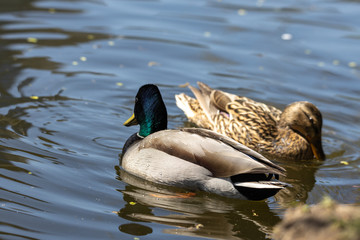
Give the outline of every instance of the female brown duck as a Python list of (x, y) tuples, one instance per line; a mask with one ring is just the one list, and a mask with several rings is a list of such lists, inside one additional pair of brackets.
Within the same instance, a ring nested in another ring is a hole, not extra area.
[(325, 160), (325, 155), (323, 151), (321, 139), (322, 117), (320, 112), (315, 105), (309, 102), (295, 102), (287, 106), (283, 112), (277, 108), (243, 97), (217, 90), (211, 88), (204, 83), (198, 82), (200, 90), (190, 86), (189, 87), (197, 99), (189, 97), (183, 93), (175, 96), (176, 100), (177, 106), (184, 111), (189, 120), (193, 122), (200, 127), (211, 129), (219, 133), (224, 134), (249, 147), (269, 157), (288, 159), (313, 159), (314, 157), (320, 160)]

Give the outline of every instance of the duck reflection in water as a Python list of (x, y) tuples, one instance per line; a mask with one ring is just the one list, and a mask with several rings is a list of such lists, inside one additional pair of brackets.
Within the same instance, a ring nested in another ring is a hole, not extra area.
[(316, 173), (319, 168), (324, 162), (315, 160), (313, 161), (306, 160), (302, 161), (287, 161), (283, 163), (284, 168), (286, 169), (287, 173), (286, 179), (282, 180), (289, 184), (287, 188), (279, 192), (275, 197), (278, 203), (285, 207), (293, 205), (296, 202), (306, 203), (310, 193), (313, 189), (315, 185), (316, 181)]
[(254, 239), (264, 239), (271, 234), (273, 226), (279, 222), (280, 218), (270, 210), (267, 203), (263, 201), (240, 201), (236, 199), (227, 198), (212, 194), (203, 192), (189, 192), (182, 189), (162, 185), (147, 181), (130, 174), (118, 167), (116, 167), (117, 174), (120, 181), (127, 183), (125, 189), (120, 190), (126, 203), (118, 212), (119, 217), (135, 222), (139, 230), (130, 226), (122, 225), (119, 228), (120, 231), (139, 236), (147, 234), (154, 234), (155, 231), (151, 231), (146, 223), (149, 222), (162, 224), (172, 227), (162, 229), (163, 233), (197, 237), (205, 237), (215, 239), (236, 239), (247, 238), (247, 236), (254, 236)]

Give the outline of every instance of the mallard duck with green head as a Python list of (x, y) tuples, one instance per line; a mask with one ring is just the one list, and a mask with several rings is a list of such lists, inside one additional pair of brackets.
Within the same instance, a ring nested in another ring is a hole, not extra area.
[(189, 86), (196, 98), (195, 99), (183, 93), (175, 96), (177, 106), (182, 109), (189, 120), (200, 127), (211, 129), (217, 132), (228, 136), (254, 150), (268, 157), (279, 159), (283, 159), (306, 160), (315, 158), (319, 160), (325, 160), (325, 155), (323, 151), (321, 138), (322, 116), (319, 110), (314, 104), (305, 101), (295, 102), (289, 105), (282, 111), (274, 107), (243, 97), (218, 90), (214, 90), (202, 82), (198, 82), (199, 89)]
[(121, 161), (122, 168), (129, 173), (146, 180), (160, 184), (178, 187), (196, 191), (197, 190), (213, 193), (223, 196), (242, 199), (259, 200), (267, 198), (274, 195), (286, 185), (278, 181), (280, 175), (285, 175), (285, 170), (256, 152), (228, 137), (207, 129), (193, 128), (184, 128), (172, 130), (167, 129), (167, 111), (158, 87), (149, 83), (140, 88), (135, 99), (134, 114), (123, 124), (127, 126), (140, 124), (140, 131), (129, 137), (124, 146)]

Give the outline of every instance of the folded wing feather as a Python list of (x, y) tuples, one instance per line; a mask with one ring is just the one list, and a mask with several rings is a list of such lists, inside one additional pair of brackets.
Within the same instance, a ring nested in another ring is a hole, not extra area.
[(145, 148), (153, 148), (179, 158), (199, 165), (207, 169), (212, 173), (214, 177), (228, 177), (239, 174), (246, 173), (270, 173), (283, 175), (285, 170), (269, 161), (261, 155), (227, 137), (209, 130), (196, 128), (186, 128), (178, 130), (167, 130), (154, 133), (143, 139), (139, 147), (140, 149)]

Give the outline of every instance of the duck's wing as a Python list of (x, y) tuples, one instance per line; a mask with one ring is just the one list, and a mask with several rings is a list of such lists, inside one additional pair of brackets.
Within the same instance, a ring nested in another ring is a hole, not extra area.
[(238, 121), (242, 126), (256, 129), (267, 128), (273, 130), (280, 118), (281, 111), (275, 107), (267, 105), (263, 103), (255, 101), (246, 97), (242, 97), (222, 91), (213, 89), (204, 83), (200, 82), (197, 82), (199, 89), (189, 86), (190, 89), (196, 97), (196, 100), (184, 94), (176, 95), (176, 104), (179, 106), (192, 121), (196, 114), (200, 122), (205, 122), (201, 114), (205, 115), (207, 117), (207, 121), (214, 125), (214, 119), (221, 112), (227, 113), (228, 118)]
[(234, 138), (248, 146), (253, 146), (256, 150), (257, 144), (261, 145), (262, 141), (266, 142), (271, 143), (278, 133), (278, 122), (280, 118), (281, 111), (274, 107), (267, 105), (263, 103), (257, 102), (245, 97), (238, 97), (238, 98), (226, 105), (226, 112), (228, 113), (233, 124), (232, 126), (234, 134)]
[(213, 123), (213, 117), (216, 113), (217, 115), (218, 110), (211, 100), (211, 92), (213, 91), (209, 86), (208, 88), (207, 84), (205, 89), (205, 83), (203, 88), (198, 89), (189, 85), (189, 89), (192, 91), (196, 98), (197, 102), (198, 102), (201, 109), (206, 116), (208, 121), (212, 123)]
[[(214, 107), (218, 110), (229, 113), (233, 116), (242, 115), (249, 119), (253, 120), (258, 118), (260, 122), (269, 122), (269, 124), (276, 124), (280, 117), (281, 111), (273, 106), (267, 105), (263, 103), (255, 101), (246, 97), (241, 97), (233, 94), (218, 90), (214, 90), (207, 85), (201, 82), (197, 82), (199, 87), (200, 91), (190, 86), (189, 87), (199, 101), (200, 105), (204, 110), (208, 105)], [(213, 110), (210, 113), (214, 114), (219, 113)], [(199, 98), (205, 99), (200, 102)], [(202, 102), (207, 102), (207, 104), (202, 104)], [(197, 94), (194, 93), (197, 92)], [(201, 95), (201, 97), (198, 96)]]
[(178, 130), (166, 130), (157, 132), (150, 135), (142, 140), (139, 145), (138, 150), (147, 149), (155, 149), (164, 152), (181, 160), (190, 162), (203, 167), (211, 172), (214, 177), (229, 177), (240, 174), (271, 174), (284, 175), (285, 170), (254, 151), (246, 147), (227, 137), (209, 130), (196, 128), (185, 128)]
[(238, 98), (238, 96), (218, 90), (213, 89), (204, 83), (200, 82), (197, 82), (199, 89), (195, 88), (196, 87), (189, 86), (190, 89), (193, 93), (198, 101), (200, 106), (205, 113), (212, 122), (214, 115), (218, 114), (220, 110), (221, 111), (226, 112), (226, 106), (231, 102)]
[[(261, 170), (259, 173), (272, 173), (281, 175), (285, 175), (285, 169), (272, 162), (257, 152), (249, 148), (244, 145), (239, 143), (231, 138), (213, 131), (205, 129), (199, 128), (184, 128), (180, 130), (187, 132), (195, 134), (202, 136), (207, 139), (212, 139), (216, 141), (227, 145), (227, 148), (230, 147), (243, 155), (245, 155), (258, 163), (261, 163), (263, 166), (267, 166), (265, 172)], [(256, 169), (253, 169), (252, 173), (256, 173)]]
[(195, 96), (195, 99), (183, 93), (175, 95), (176, 104), (179, 108), (183, 110), (188, 119), (197, 125), (201, 127), (213, 130), (217, 128), (215, 120), (221, 113), (227, 115), (226, 111), (226, 105), (230, 102), (234, 100), (238, 96), (232, 94), (223, 92), (218, 90), (214, 90), (207, 85), (198, 81), (199, 89), (191, 86), (189, 88)]
[[(212, 115), (212, 119), (216, 119), (215, 122), (227, 121), (228, 123), (232, 122), (232, 126), (233, 132), (227, 134), (244, 143), (249, 140), (248, 146), (252, 146), (251, 142), (257, 143), (261, 145), (262, 141), (271, 141), (277, 134), (277, 127), (282, 111), (272, 106), (259, 102), (253, 100), (246, 97), (242, 97), (221, 91), (212, 89), (204, 83), (198, 82), (199, 87), (201, 92), (205, 94), (210, 94), (210, 101), (209, 105), (214, 106), (219, 110), (215, 115)], [(227, 132), (226, 129), (217, 130), (223, 133)], [(227, 113), (219, 116), (219, 111)], [(199, 105), (204, 109), (202, 104)], [(229, 120), (225, 120), (226, 117)]]
[(238, 97), (233, 101), (229, 102), (226, 106), (226, 111), (234, 117), (238, 117), (240, 121), (254, 121), (258, 121), (259, 123), (263, 122), (269, 124), (276, 125), (280, 118), (282, 111), (272, 106), (259, 102), (253, 100), (246, 97)]
[(219, 94), (220, 92), (211, 88), (207, 85), (198, 81), (199, 89), (191, 86), (188, 87), (194, 93), (195, 99), (183, 93), (175, 95), (176, 104), (179, 108), (183, 110), (188, 119), (193, 122), (198, 126), (210, 129), (214, 129), (215, 127), (214, 117), (221, 111), (225, 112), (226, 111), (225, 107), (231, 98), (226, 94)]

